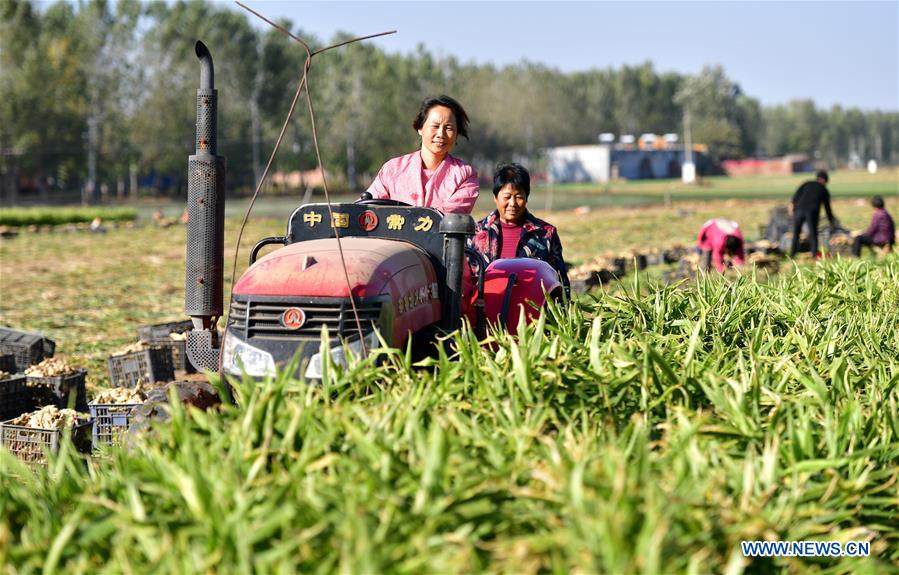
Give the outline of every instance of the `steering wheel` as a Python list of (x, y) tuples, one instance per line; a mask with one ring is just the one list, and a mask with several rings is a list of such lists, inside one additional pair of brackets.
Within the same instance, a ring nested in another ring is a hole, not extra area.
[(397, 200), (392, 200), (388, 198), (361, 198), (352, 203), (362, 206), (406, 206), (410, 207), (413, 205)]

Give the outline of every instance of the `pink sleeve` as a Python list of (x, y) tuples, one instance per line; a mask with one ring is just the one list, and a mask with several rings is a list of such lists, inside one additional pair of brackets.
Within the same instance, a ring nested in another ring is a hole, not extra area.
[(740, 247), (737, 251), (733, 256), (733, 262), (735, 266), (742, 266), (744, 263), (744, 250), (742, 241)]
[(713, 264), (720, 274), (725, 271), (725, 266), (723, 260), (723, 251), (720, 249), (712, 249), (712, 256)]
[(479, 194), (479, 187), (477, 171), (471, 168), (469, 174), (461, 183), (447, 201), (442, 205), (444, 213), (453, 213), (470, 214), (473, 210), (475, 204)]
[(367, 192), (371, 194), (374, 199), (390, 199), (390, 192), (385, 182), (394, 179), (387, 173), (391, 171), (389, 167), (390, 162), (383, 164), (376, 177), (368, 189)]

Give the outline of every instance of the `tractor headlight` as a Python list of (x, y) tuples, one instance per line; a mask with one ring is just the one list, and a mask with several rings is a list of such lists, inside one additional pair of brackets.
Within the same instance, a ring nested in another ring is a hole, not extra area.
[[(347, 367), (347, 350), (357, 357), (363, 353), (360, 341), (358, 338), (345, 344), (330, 349), (332, 363), (343, 367)], [(306, 379), (321, 379), (322, 375), (322, 357), (320, 351), (311, 356), (304, 374)], [(366, 350), (370, 352), (378, 347), (380, 342), (376, 332), (373, 331), (365, 337), (366, 345)]]
[(225, 336), (222, 354), (222, 368), (225, 372), (235, 375), (241, 375), (242, 371), (249, 375), (257, 377), (275, 375), (276, 371), (274, 359), (270, 353), (252, 346), (238, 338), (234, 333), (229, 331)]

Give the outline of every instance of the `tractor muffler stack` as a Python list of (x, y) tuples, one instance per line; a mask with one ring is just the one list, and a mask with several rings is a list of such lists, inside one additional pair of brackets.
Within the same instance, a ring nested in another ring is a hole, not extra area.
[(188, 212), (185, 289), (185, 312), (192, 318), (194, 330), (187, 333), (187, 353), (191, 362), (199, 369), (218, 370), (219, 354), (216, 325), (223, 312), (224, 209), (224, 198), (226, 165), (225, 158), (217, 155), (217, 92), (214, 86), (214, 69), (211, 54), (205, 45), (198, 41), (195, 46), (196, 54), (201, 62), (200, 87), (197, 91), (196, 154), (189, 156), (188, 177)]
[(461, 326), (461, 308), (463, 276), (463, 268), (465, 264), (465, 246), (468, 237), (475, 234), (475, 222), (469, 215), (457, 214), (447, 214), (442, 220), (439, 230), (444, 236), (444, 260), (446, 268), (446, 282), (448, 294), (443, 303), (443, 318), (444, 328), (448, 330), (454, 330)]

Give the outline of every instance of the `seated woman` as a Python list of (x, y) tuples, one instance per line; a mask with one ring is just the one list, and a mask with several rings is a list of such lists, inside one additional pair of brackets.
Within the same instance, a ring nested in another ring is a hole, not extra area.
[(724, 260), (725, 255), (730, 256), (734, 266), (741, 266), (744, 261), (744, 239), (738, 224), (733, 221), (724, 218), (710, 219), (702, 226), (697, 239), (697, 248), (702, 252), (701, 268), (707, 272), (713, 263), (716, 270), (723, 273), (726, 268)]
[(853, 242), (852, 253), (858, 258), (861, 254), (862, 246), (871, 246), (886, 247), (890, 252), (895, 242), (895, 225), (892, 218), (885, 208), (884, 199), (879, 196), (873, 196), (871, 200), (871, 205), (874, 211), (870, 225), (863, 233), (855, 237)]
[(413, 127), (421, 137), (421, 147), (419, 151), (391, 159), (383, 165), (374, 181), (367, 191), (376, 199), (394, 199), (414, 206), (431, 207), (445, 213), (470, 214), (479, 194), (478, 174), (473, 167), (449, 154), (456, 142), (458, 134), (468, 139), (468, 116), (460, 104), (451, 97), (443, 95), (425, 99), (421, 104), (419, 112), (413, 122)]
[(513, 163), (499, 166), (494, 176), (493, 192), (495, 197), (496, 210), (478, 223), (475, 236), (471, 240), (472, 247), (481, 254), (488, 263), (497, 259), (512, 258), (533, 258), (545, 261), (558, 272), (566, 293), (571, 289), (567, 273), (567, 266), (563, 259), (561, 243), (555, 228), (546, 222), (535, 217), (526, 209), (530, 191), (530, 177), (526, 169), (519, 165)]

